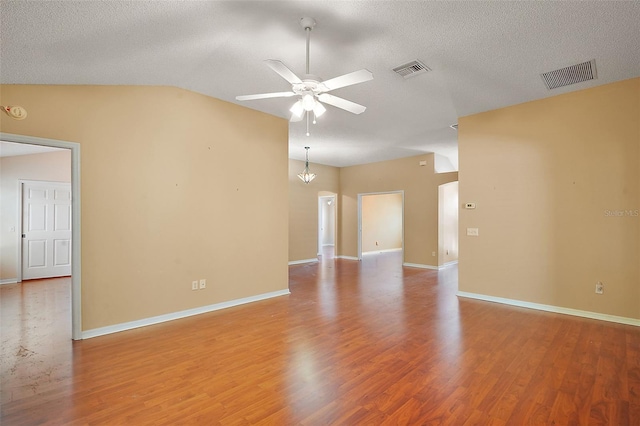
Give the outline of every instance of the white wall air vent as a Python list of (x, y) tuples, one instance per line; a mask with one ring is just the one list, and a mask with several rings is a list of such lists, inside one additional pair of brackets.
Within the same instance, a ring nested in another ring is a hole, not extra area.
[(595, 59), (592, 60), (541, 74), (544, 83), (549, 90), (595, 79), (597, 78)]
[(392, 70), (397, 73), (406, 79), (406, 78), (415, 76), (419, 74), (425, 73), (432, 70), (421, 62), (417, 60), (408, 63), (397, 67)]

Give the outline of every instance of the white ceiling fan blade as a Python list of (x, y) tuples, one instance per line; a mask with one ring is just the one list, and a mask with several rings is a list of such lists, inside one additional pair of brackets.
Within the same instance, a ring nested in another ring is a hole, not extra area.
[(333, 78), (322, 82), (322, 86), (323, 84), (326, 89), (325, 91), (330, 91), (339, 88), (343, 87), (357, 84), (368, 81), (373, 79), (373, 74), (369, 71), (365, 69), (362, 69), (357, 71)]
[(294, 73), (283, 63), (278, 60), (269, 59), (265, 61), (268, 66), (272, 69), (291, 84), (302, 83), (299, 77)]
[(317, 96), (320, 101), (334, 106), (345, 110), (355, 114), (360, 114), (366, 110), (366, 107), (339, 97), (334, 96), (326, 93), (324, 93)]
[(293, 92), (276, 92), (272, 93), (258, 94), (250, 95), (246, 95), (236, 96), (236, 100), (242, 101), (247, 100), (252, 100), (272, 98), (287, 97), (295, 96), (296, 94)]

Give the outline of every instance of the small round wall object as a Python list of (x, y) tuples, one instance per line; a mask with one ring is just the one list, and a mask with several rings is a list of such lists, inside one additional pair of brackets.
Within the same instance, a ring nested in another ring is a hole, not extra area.
[(20, 106), (2, 106), (2, 109), (12, 118), (18, 120), (22, 120), (26, 118), (27, 116), (27, 110)]

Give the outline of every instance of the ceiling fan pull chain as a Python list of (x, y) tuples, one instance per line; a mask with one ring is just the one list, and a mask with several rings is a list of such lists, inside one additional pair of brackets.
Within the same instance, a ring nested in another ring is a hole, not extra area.
[(307, 129), (306, 136), (310, 136), (309, 127), (309, 112), (306, 112), (306, 121)]

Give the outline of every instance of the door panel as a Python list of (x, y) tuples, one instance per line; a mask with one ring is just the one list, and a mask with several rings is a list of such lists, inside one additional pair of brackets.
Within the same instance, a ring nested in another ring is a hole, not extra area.
[(54, 231), (71, 231), (71, 208), (70, 204), (65, 205), (57, 204), (54, 207)]
[(28, 266), (31, 268), (41, 268), (46, 266), (46, 240), (29, 240), (28, 243), (28, 251), (29, 255), (28, 260)]
[(23, 242), (22, 279), (46, 278), (71, 275), (71, 188), (69, 183), (43, 182), (25, 182), (22, 189), (23, 199)]
[(47, 205), (45, 204), (34, 204), (33, 200), (36, 200), (36, 198), (31, 198), (32, 202), (28, 206), (28, 225), (27, 229), (32, 232), (37, 231), (46, 231)]
[(71, 253), (69, 240), (58, 240), (58, 239), (54, 241), (54, 255), (53, 264), (58, 267), (63, 266), (70, 265)]

